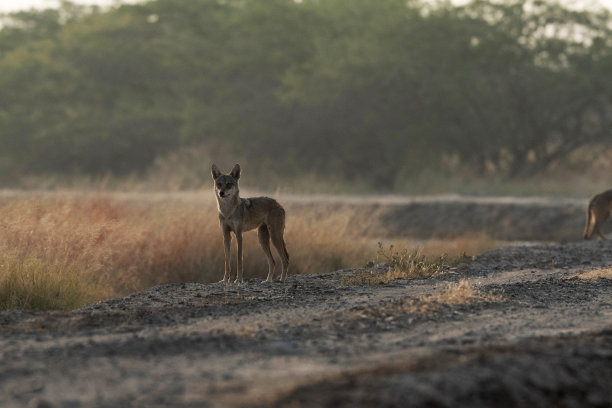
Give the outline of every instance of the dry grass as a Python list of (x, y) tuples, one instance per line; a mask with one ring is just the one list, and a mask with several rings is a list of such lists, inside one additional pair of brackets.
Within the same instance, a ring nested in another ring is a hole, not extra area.
[(447, 288), (440, 293), (426, 296), (419, 298), (409, 300), (401, 304), (401, 311), (404, 313), (410, 313), (424, 315), (431, 315), (436, 313), (446, 306), (459, 305), (466, 305), (478, 303), (492, 303), (501, 302), (504, 300), (503, 296), (489, 292), (485, 292), (478, 289), (467, 280), (463, 279), (457, 283), (450, 283)]
[[(0, 199), (0, 310), (17, 307), (47, 309), (70, 309), (105, 298), (121, 296), (159, 284), (174, 282), (215, 282), (222, 278), (224, 257), (216, 207), (212, 195), (207, 191), (178, 198), (165, 194), (90, 194), (64, 193), (29, 195)], [(354, 208), (304, 205), (289, 206), (285, 238), (291, 258), (290, 274), (321, 273), (365, 264), (369, 261), (386, 262), (392, 266), (385, 275), (360, 284), (370, 284), (402, 277), (436, 275), (462, 257), (426, 256), (417, 251), (378, 248), (378, 253), (368, 233), (375, 221)], [(245, 278), (266, 277), (267, 264), (254, 232), (244, 234)], [(456, 250), (458, 241), (454, 240), (446, 247), (438, 246), (439, 253)]]
[(445, 254), (435, 256), (429, 255), (424, 255), (419, 248), (415, 249), (396, 249), (394, 245), (390, 245), (387, 249), (381, 242), (378, 243), (377, 260), (386, 266), (382, 268), (365, 269), (350, 276), (343, 277), (340, 282), (344, 285), (375, 285), (389, 282), (396, 279), (404, 279), (427, 278), (439, 275), (445, 273), (460, 264), (469, 262), (472, 259), (463, 253), (461, 256), (449, 256)]
[(604, 279), (612, 279), (612, 268), (603, 268), (605, 269), (594, 270), (581, 273), (576, 275), (579, 279), (591, 280)]
[(165, 207), (142, 206), (138, 204), (115, 201), (108, 197), (100, 196), (87, 198), (71, 197), (41, 197), (13, 200), (0, 206), (2, 235), (0, 239), (0, 252), (4, 258), (17, 262), (24, 259), (34, 259), (43, 265), (62, 265), (63, 269), (77, 271), (86, 281), (108, 287), (111, 293), (122, 294), (154, 284), (172, 280), (199, 280), (209, 272), (205, 258), (210, 250), (210, 245), (206, 245), (207, 237), (212, 236), (212, 224), (203, 221), (202, 211)]
[(369, 314), (378, 317), (384, 317), (402, 314), (413, 314), (427, 316), (433, 316), (450, 307), (461, 305), (469, 305), (504, 302), (505, 298), (500, 294), (482, 290), (466, 279), (464, 279), (456, 283), (451, 283), (443, 290), (439, 293), (424, 296), (416, 298), (410, 298), (370, 310)]
[(362, 218), (358, 210), (344, 207), (341, 211), (328, 211), (325, 207), (307, 206), (298, 208), (292, 208), (288, 213), (286, 232), (286, 240), (290, 251), (293, 273), (315, 273), (328, 272), (357, 265), (363, 265), (374, 258), (376, 252), (370, 238), (362, 233), (365, 226), (370, 220)]
[[(115, 296), (120, 296), (158, 284), (173, 282), (211, 282), (221, 280), (223, 267), (223, 250), (216, 209), (212, 201), (177, 201), (153, 199), (141, 201), (113, 195), (81, 196), (65, 194), (6, 199), (0, 202), (0, 309), (16, 307), (68, 309), (93, 301)], [(321, 215), (305, 209), (290, 212), (286, 232), (286, 239), (291, 258), (290, 273), (319, 273), (366, 262), (375, 252), (366, 238), (349, 236), (348, 228), (352, 215), (347, 213)], [(266, 277), (267, 264), (254, 232), (245, 235), (245, 277)]]
[(478, 233), (470, 233), (450, 239), (430, 239), (426, 241), (421, 241), (403, 240), (394, 242), (395, 246), (408, 248), (419, 247), (422, 254), (428, 256), (435, 256), (441, 254), (446, 254), (450, 257), (461, 257), (466, 254), (475, 255), (480, 254), (486, 251), (506, 246), (509, 243), (493, 239), (483, 231)]
[(436, 305), (444, 304), (449, 305), (460, 305), (469, 304), (477, 302), (482, 302), (491, 303), (504, 301), (504, 299), (501, 295), (483, 291), (477, 288), (466, 279), (462, 279), (460, 282), (449, 284), (445, 290), (438, 294), (430, 295), (420, 299), (421, 307), (430, 308)]
[(0, 310), (16, 308), (18, 307), (40, 309), (72, 309), (95, 300), (99, 296), (103, 297), (104, 289), (82, 279), (78, 271), (68, 266), (56, 263), (47, 263), (37, 258), (22, 258), (16, 257), (12, 259), (0, 259)]

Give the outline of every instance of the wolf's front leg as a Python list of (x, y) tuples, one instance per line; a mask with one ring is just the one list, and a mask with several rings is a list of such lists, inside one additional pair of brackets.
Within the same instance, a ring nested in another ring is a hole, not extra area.
[(235, 283), (242, 283), (243, 281), (243, 265), (242, 242), (242, 234), (238, 232), (234, 235), (236, 235), (237, 247), (237, 273)]
[(224, 253), (225, 257), (224, 270), (224, 276), (222, 282), (230, 282), (231, 262), (231, 235), (229, 231), (224, 229), (223, 233), (224, 241)]

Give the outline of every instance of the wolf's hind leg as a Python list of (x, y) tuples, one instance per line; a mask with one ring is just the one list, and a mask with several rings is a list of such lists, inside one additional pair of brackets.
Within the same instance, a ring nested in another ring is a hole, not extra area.
[(267, 258), (269, 267), (269, 272), (266, 279), (266, 282), (272, 282), (274, 277), (275, 271), (275, 261), (270, 248), (270, 234), (268, 229), (265, 224), (258, 228), (258, 238), (262, 248)]
[(282, 232), (279, 234), (272, 235), (272, 241), (281, 259), (282, 265), (282, 272), (280, 278), (280, 282), (284, 282), (288, 274), (289, 260), (289, 255), (287, 251), (283, 236), (282, 237)]

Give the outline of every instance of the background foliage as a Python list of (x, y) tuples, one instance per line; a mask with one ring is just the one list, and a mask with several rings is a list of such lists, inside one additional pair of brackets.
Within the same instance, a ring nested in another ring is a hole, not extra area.
[(204, 158), (195, 154), (207, 178), (210, 156), (247, 161), (253, 174), (280, 174), (287, 180), (300, 173), (352, 182), (371, 190), (394, 190), (407, 178), (431, 171), (455, 171), (459, 168), (508, 179), (537, 175), (585, 146), (597, 150), (609, 144), (612, 115), (612, 53), (611, 19), (607, 10), (573, 11), (553, 2), (532, 0), (474, 1), (463, 7), (398, 0), (157, 0), (106, 10), (63, 2), (60, 9), (22, 12), (3, 16), (0, 42), (0, 180), (6, 185), (23, 175), (58, 174), (113, 175), (142, 174), (161, 158), (179, 163), (175, 153), (204, 148), (210, 154)]

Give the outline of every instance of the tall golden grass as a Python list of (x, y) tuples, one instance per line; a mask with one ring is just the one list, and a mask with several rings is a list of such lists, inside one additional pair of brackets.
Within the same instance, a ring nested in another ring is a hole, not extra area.
[[(172, 195), (138, 194), (131, 195), (111, 193), (97, 194), (80, 194), (74, 193), (36, 194), (0, 199), (0, 310), (18, 307), (45, 309), (71, 309), (97, 300), (124, 295), (159, 284), (174, 282), (215, 282), (222, 278), (224, 257), (216, 207), (213, 199), (203, 192), (201, 198), (173, 199)], [(377, 259), (376, 239), (366, 233), (371, 220), (351, 208), (331, 209), (309, 205), (289, 206), (285, 238), (291, 258), (290, 274), (321, 273), (348, 267), (362, 266), (368, 261)], [(267, 264), (255, 232), (244, 234), (245, 278), (259, 277), (263, 279), (267, 273)], [(446, 245), (451, 252), (456, 251), (459, 238)], [(442, 243), (435, 244), (435, 250), (443, 252)]]
[[(216, 208), (213, 203), (203, 201), (138, 200), (115, 197), (111, 194), (92, 196), (69, 194), (6, 199), (0, 202), (0, 309), (20, 307), (70, 309), (86, 303), (114, 296), (120, 296), (158, 284), (173, 282), (213, 282), (222, 279), (224, 255)], [(366, 262), (373, 252), (366, 237), (347, 236), (352, 214), (347, 212), (325, 216), (303, 209), (289, 214), (286, 230), (286, 239), (291, 258), (290, 273), (319, 273)], [(245, 277), (266, 277), (267, 263), (254, 232), (245, 235)]]

